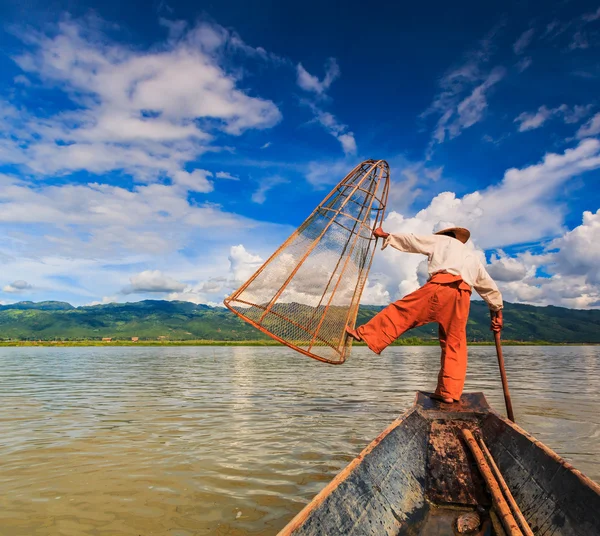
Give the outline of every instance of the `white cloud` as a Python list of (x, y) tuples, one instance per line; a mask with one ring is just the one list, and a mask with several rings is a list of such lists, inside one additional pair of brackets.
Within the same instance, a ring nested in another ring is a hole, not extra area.
[[(505, 77), (506, 71), (503, 67), (494, 67), (474, 88), (471, 84), (481, 76), (474, 65), (470, 64), (460, 69), (450, 72), (443, 78), (441, 83), (443, 91), (434, 102), (420, 117), (426, 117), (431, 114), (440, 114), (435, 128), (432, 142), (442, 143), (447, 139), (452, 139), (460, 135), (462, 131), (472, 126), (482, 120), (488, 106), (487, 99), (487, 94), (492, 87)], [(464, 90), (472, 86), (469, 95), (464, 96)]]
[(565, 123), (570, 124), (576, 123), (580, 121), (589, 115), (589, 114), (594, 107), (593, 103), (588, 105), (575, 105), (571, 110), (563, 104), (560, 108), (564, 115), (564, 119)]
[(16, 75), (13, 80), (15, 84), (25, 86), (31, 86), (31, 82), (26, 76), (22, 75)]
[(342, 180), (346, 175), (358, 163), (346, 157), (345, 158), (332, 160), (310, 162), (307, 167), (306, 176), (307, 181), (316, 188), (321, 189), (336, 184)]
[(249, 252), (244, 245), (240, 244), (229, 248), (227, 259), (229, 263), (229, 270), (225, 272), (220, 268), (219, 276), (211, 276), (193, 285), (189, 285), (182, 291), (169, 293), (167, 300), (179, 300), (205, 304), (222, 306), (224, 297), (230, 294), (242, 284), (262, 265), (263, 261), (261, 256)]
[(270, 142), (266, 142), (265, 144), (260, 147), (260, 149), (266, 149), (272, 145), (272, 143)]
[(87, 306), (104, 305), (108, 304), (117, 303), (119, 300), (117, 296), (103, 296), (101, 300), (94, 300), (90, 302), (85, 304)]
[(521, 35), (513, 45), (513, 49), (514, 53), (518, 55), (522, 54), (532, 41), (535, 30), (532, 28), (520, 34)]
[(316, 121), (322, 126), (334, 137), (339, 141), (345, 154), (348, 155), (356, 155), (357, 147), (353, 132), (349, 131), (347, 125), (339, 123), (333, 114), (324, 111), (316, 105), (310, 102), (306, 102), (313, 112)]
[(589, 211), (583, 212), (583, 224), (550, 243), (548, 250), (557, 250), (552, 256), (552, 260), (558, 273), (565, 275), (585, 276), (586, 283), (597, 285), (600, 289), (600, 209), (595, 213)]
[[(549, 243), (541, 254), (522, 253), (510, 261), (515, 265), (520, 264), (527, 272), (523, 278), (515, 278), (500, 286), (507, 300), (544, 305), (550, 304), (576, 308), (600, 307), (600, 251), (598, 238), (600, 234), (600, 210), (595, 213), (585, 211), (582, 224)], [(547, 275), (542, 277), (535, 274), (541, 266)]]
[(239, 181), (239, 177), (234, 176), (231, 174), (227, 172), (220, 171), (215, 174), (216, 178), (221, 179), (231, 180), (235, 181)]
[(191, 172), (180, 170), (173, 172), (172, 176), (174, 183), (184, 188), (189, 191), (196, 192), (207, 193), (213, 191), (214, 187), (212, 182), (207, 178), (213, 174), (205, 170), (196, 169)]
[(420, 116), (421, 120), (431, 116), (438, 117), (432, 136), (429, 149), (430, 154), (436, 143), (442, 143), (446, 140), (454, 138), (461, 134), (463, 130), (472, 126), (483, 119), (484, 113), (487, 108), (487, 92), (505, 76), (506, 72), (503, 67), (497, 66), (491, 69), (485, 68), (492, 55), (494, 39), (501, 26), (501, 24), (491, 30), (486, 37), (479, 42), (477, 47), (468, 53), (463, 63), (447, 71), (439, 82), (440, 90), (429, 107)]
[(501, 80), (505, 75), (505, 70), (501, 66), (492, 70), (486, 79), (480, 85), (475, 88), (469, 96), (459, 103), (457, 109), (458, 117), (452, 125), (451, 123), (449, 127), (450, 137), (456, 137), (462, 130), (471, 126), (482, 119), (484, 111), (487, 107), (486, 93), (490, 88)]
[(389, 292), (385, 287), (383, 283), (375, 281), (377, 282), (369, 282), (363, 292), (361, 298), (361, 303), (368, 305), (388, 305), (391, 300)]
[[(357, 147), (353, 132), (350, 131), (347, 125), (340, 123), (334, 115), (329, 112), (324, 111), (320, 105), (308, 100), (301, 101), (312, 110), (316, 122), (322, 126), (334, 137), (339, 141), (345, 155), (356, 155)], [(321, 81), (316, 77), (307, 72), (300, 63), (297, 67), (297, 81), (299, 86), (306, 91), (313, 92), (322, 100), (326, 100), (326, 92), (334, 81), (340, 76), (340, 70), (335, 58), (329, 58), (326, 64), (326, 73), (324, 79)], [(263, 146), (265, 149), (268, 145)]]
[(528, 56), (523, 58), (517, 63), (517, 69), (519, 72), (523, 72), (531, 66), (533, 61), (531, 57)]
[(3, 287), (2, 291), (6, 293), (19, 293), (33, 289), (32, 285), (23, 280), (17, 280)]
[(251, 200), (255, 203), (259, 204), (263, 204), (266, 200), (266, 194), (275, 187), (288, 182), (287, 180), (279, 176), (272, 176), (261, 179), (259, 186), (254, 192), (251, 197)]
[(260, 256), (248, 252), (242, 244), (231, 247), (228, 259), (230, 264), (230, 273), (234, 281), (241, 285), (244, 282), (262, 265), (263, 260)]
[(596, 20), (600, 19), (600, 7), (594, 12), (588, 13), (583, 15), (582, 18), (585, 22), (592, 22)]
[(312, 75), (303, 67), (300, 62), (297, 66), (297, 83), (303, 90), (315, 93), (319, 95), (323, 95), (331, 85), (340, 75), (340, 70), (335, 58), (329, 58), (326, 63), (325, 68), (325, 75), (323, 80), (319, 80), (317, 76)]
[[(190, 203), (187, 197), (189, 186), (153, 184), (135, 187), (131, 190), (115, 186), (95, 183), (84, 184), (40, 185), (0, 175), (0, 221), (8, 227), (27, 223), (31, 229), (20, 241), (32, 248), (28, 252), (21, 247), (21, 255), (40, 253), (47, 251), (59, 252), (68, 256), (86, 257), (102, 255), (115, 256), (136, 253), (161, 253), (172, 252), (183, 246), (189, 235), (196, 228), (212, 229), (211, 234), (224, 234), (232, 229), (253, 228), (257, 222), (223, 211), (219, 206), (208, 203)], [(194, 174), (188, 174), (187, 178), (194, 182)], [(35, 225), (40, 226), (39, 235), (36, 231)]]
[(586, 34), (581, 31), (577, 31), (573, 36), (571, 43), (569, 45), (569, 50), (586, 49), (590, 47), (589, 42)]
[(522, 280), (527, 274), (527, 267), (517, 259), (500, 254), (492, 256), (491, 261), (487, 269), (488, 273), (498, 282), (508, 282)]
[(568, 124), (576, 123), (580, 121), (588, 115), (593, 107), (593, 105), (576, 105), (571, 108), (565, 104), (563, 104), (555, 108), (550, 109), (543, 105), (534, 113), (523, 112), (515, 118), (514, 122), (519, 123), (519, 132), (523, 132), (536, 129), (542, 126), (548, 120), (553, 117), (562, 117), (563, 121)]
[(356, 154), (357, 148), (356, 143), (353, 132), (347, 132), (349, 133), (342, 134), (338, 136), (338, 140), (341, 143), (344, 153), (350, 155)]
[(600, 134), (600, 113), (597, 113), (586, 123), (579, 128), (576, 135), (579, 138), (583, 138)]
[[(223, 51), (232, 48), (260, 56), (266, 51), (248, 46), (237, 36), (216, 25), (202, 23), (159, 46), (146, 50), (135, 49), (110, 40), (99, 29), (103, 25), (99, 21), (63, 19), (51, 34), (29, 31), (21, 35), (28, 49), (14, 60), (31, 77), (37, 77), (47, 86), (51, 85), (63, 91), (75, 106), (41, 119), (26, 110), (12, 110), (5, 104), (1, 127), (5, 134), (0, 139), (0, 157), (28, 168), (36, 174), (66, 173), (83, 169), (95, 173), (122, 170), (145, 182), (163, 175), (172, 177), (178, 172), (184, 172), (183, 165), (214, 146), (214, 134), (219, 131), (235, 136), (248, 129), (270, 128), (282, 118), (274, 102), (249, 95), (236, 87), (238, 80), (224, 69)], [(200, 191), (209, 191), (206, 182)]]
[(142, 293), (159, 293), (178, 292), (182, 291), (186, 288), (186, 284), (178, 281), (164, 274), (158, 270), (147, 270), (131, 277), (129, 286), (125, 287), (122, 291), (123, 294)]
[[(587, 139), (562, 154), (546, 154), (540, 163), (520, 169), (513, 168), (506, 171), (501, 182), (486, 189), (458, 197), (453, 192), (445, 192), (436, 196), (426, 208), (409, 217), (395, 211), (389, 212), (383, 227), (389, 232), (409, 232), (417, 234), (428, 234), (442, 227), (455, 225), (467, 227), (472, 231), (472, 240), (468, 243), (484, 260), (483, 249), (501, 248), (505, 246), (540, 242), (550, 237), (563, 235), (564, 212), (558, 194), (560, 185), (590, 170), (600, 169), (600, 140)], [(564, 267), (556, 271), (556, 277), (549, 283), (546, 278), (535, 277), (536, 267), (559, 262), (551, 254), (551, 248), (559, 248), (567, 258), (572, 256), (567, 247), (567, 238), (553, 242), (549, 251), (537, 256), (524, 254), (512, 260), (501, 252), (492, 257), (490, 271), (498, 278), (502, 292), (507, 292), (506, 299), (539, 303), (552, 303), (570, 306), (588, 306), (593, 303), (594, 293), (588, 287), (597, 274), (595, 248), (588, 244), (598, 232), (596, 220), (599, 216), (584, 215), (586, 230), (576, 232), (570, 240), (574, 244), (576, 236), (578, 251), (589, 251), (589, 264), (578, 260), (579, 272), (571, 271), (579, 281), (572, 280), (571, 294), (592, 297), (579, 299), (569, 295), (569, 287), (565, 278), (570, 272)], [(392, 299), (397, 299), (418, 288), (423, 280), (423, 257), (418, 255), (403, 255), (389, 248), (376, 256), (372, 272), (377, 281), (383, 282)]]
[(519, 131), (522, 132), (539, 128), (541, 126), (553, 115), (554, 111), (549, 109), (542, 105), (534, 115), (526, 112), (522, 113), (513, 121), (519, 123)]

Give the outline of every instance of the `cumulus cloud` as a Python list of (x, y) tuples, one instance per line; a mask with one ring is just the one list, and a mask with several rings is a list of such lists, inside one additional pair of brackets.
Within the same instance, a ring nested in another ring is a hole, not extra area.
[(178, 292), (182, 291), (186, 288), (186, 284), (178, 281), (164, 274), (158, 270), (147, 270), (135, 275), (130, 278), (130, 284), (122, 290), (122, 294), (143, 293), (159, 293)]
[(109, 39), (102, 31), (102, 21), (64, 19), (49, 33), (29, 31), (20, 33), (27, 49), (14, 59), (24, 72), (64, 92), (74, 105), (42, 118), (25, 109), (16, 110), (4, 102), (0, 123), (4, 132), (0, 140), (0, 157), (25, 167), (37, 174), (52, 174), (83, 170), (98, 174), (120, 169), (145, 182), (165, 175), (173, 178), (188, 163), (214, 144), (215, 133), (220, 132), (236, 136), (248, 129), (272, 128), (282, 117), (274, 102), (250, 95), (237, 87), (238, 79), (223, 68), (223, 53), (232, 47), (244, 53), (262, 55), (261, 51), (248, 46), (237, 36), (216, 25), (202, 23), (171, 38), (160, 46), (146, 50), (135, 49)]
[(19, 293), (30, 290), (34, 287), (26, 281), (22, 280), (17, 280), (3, 287), (2, 291), (8, 293)]
[(600, 209), (594, 213), (590, 211), (583, 212), (583, 224), (551, 242), (548, 248), (550, 251), (554, 250), (551, 260), (557, 273), (564, 275), (585, 277), (585, 283), (600, 286)]
[(265, 261), (258, 255), (253, 254), (247, 251), (245, 247), (241, 244), (231, 247), (228, 259), (230, 264), (230, 273), (234, 281), (240, 284), (247, 280), (262, 264)]
[[(406, 216), (396, 211), (391, 211), (383, 224), (387, 232), (408, 232), (418, 234), (428, 234), (442, 227), (457, 225), (469, 228), (473, 237), (469, 244), (485, 263), (484, 250), (497, 249), (510, 245), (540, 242), (550, 237), (563, 235), (563, 210), (557, 197), (559, 188), (569, 180), (591, 170), (600, 169), (600, 140), (587, 139), (561, 154), (547, 153), (539, 163), (521, 169), (513, 168), (506, 171), (501, 182), (488, 188), (459, 197), (452, 192), (444, 192), (436, 196), (429, 205), (412, 216)], [(507, 292), (507, 299), (536, 303), (552, 303), (570, 306), (589, 306), (591, 301), (567, 296), (568, 286), (565, 279), (567, 272), (565, 268), (557, 269), (556, 276), (551, 282), (535, 276), (537, 267), (559, 262), (549, 250), (542, 255), (523, 255), (514, 260), (501, 253), (492, 256), (489, 269), (498, 278), (502, 290)], [(423, 257), (416, 255), (405, 255), (399, 260), (399, 253), (389, 248), (376, 256), (372, 274), (383, 282), (392, 299), (397, 299), (416, 289), (423, 281)], [(582, 284), (573, 280), (574, 293), (594, 295), (584, 288), (595, 274), (591, 263), (572, 276), (580, 278)], [(578, 249), (585, 250), (584, 241), (598, 232), (587, 214), (584, 220), (587, 229), (575, 233), (571, 241), (578, 237)], [(552, 248), (565, 249), (565, 257), (569, 255), (566, 241), (552, 242)], [(527, 285), (521, 282), (528, 279)], [(594, 256), (589, 253), (593, 263)]]
[(331, 85), (340, 75), (340, 70), (335, 58), (329, 58), (325, 65), (325, 77), (321, 80), (316, 76), (312, 75), (303, 67), (300, 62), (297, 66), (297, 83), (303, 90), (315, 93), (319, 95), (323, 95)]
[(184, 290), (170, 293), (167, 297), (168, 300), (178, 300), (211, 305), (222, 306), (223, 299), (230, 294), (249, 278), (262, 264), (263, 260), (261, 256), (248, 251), (242, 243), (229, 248), (227, 258), (229, 265), (229, 270), (220, 269), (220, 275), (213, 275), (192, 285), (188, 285)]
[[(538, 305), (559, 305), (576, 308), (600, 307), (600, 250), (598, 246), (598, 236), (600, 236), (600, 211), (595, 212), (585, 211), (581, 225), (550, 242), (540, 254), (522, 253), (510, 261), (513, 266), (519, 265), (526, 270), (526, 275), (520, 279), (516, 277), (505, 283), (499, 283), (506, 300), (530, 303)], [(538, 268), (543, 268), (545, 275), (537, 275)]]
[(513, 50), (516, 55), (521, 55), (531, 42), (532, 41), (535, 30), (532, 28), (524, 32), (523, 32), (513, 45)]
[(527, 269), (525, 265), (517, 259), (502, 255), (493, 255), (490, 263), (487, 269), (488, 273), (498, 282), (508, 282), (521, 280), (527, 275)]

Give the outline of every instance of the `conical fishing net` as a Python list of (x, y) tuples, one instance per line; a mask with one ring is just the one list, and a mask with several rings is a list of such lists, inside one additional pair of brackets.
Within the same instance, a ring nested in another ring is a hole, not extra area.
[(346, 336), (345, 326), (354, 327), (361, 295), (365, 285), (377, 242), (371, 233), (383, 220), (389, 187), (389, 167), (386, 161), (367, 160), (354, 168), (332, 191), (306, 220), (243, 286), (224, 301), (225, 305), (243, 319), (275, 339), (315, 359), (338, 365), (345, 361), (353, 340)]

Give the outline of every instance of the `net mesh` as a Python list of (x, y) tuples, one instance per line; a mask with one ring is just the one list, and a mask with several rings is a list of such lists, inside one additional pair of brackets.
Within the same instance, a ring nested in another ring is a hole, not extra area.
[(334, 364), (344, 363), (353, 339), (346, 336), (345, 326), (354, 327), (360, 299), (372, 261), (377, 241), (371, 231), (382, 224), (389, 187), (389, 167), (386, 161), (367, 160), (354, 168), (332, 191), (306, 220), (246, 283), (225, 300), (225, 305), (242, 318), (273, 338), (315, 359)]

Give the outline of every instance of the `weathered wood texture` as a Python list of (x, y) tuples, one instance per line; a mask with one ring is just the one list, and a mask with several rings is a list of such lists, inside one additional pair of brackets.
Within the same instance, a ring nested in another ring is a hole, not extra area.
[(481, 430), (483, 438), (530, 527), (536, 536), (583, 536), (600, 535), (600, 487), (571, 466), (550, 449), (516, 425), (500, 418), (495, 414), (491, 414), (484, 419)]
[(397, 426), (388, 432), (349, 474), (335, 484), (325, 497), (316, 496), (316, 503), (310, 511), (303, 511), (280, 534), (296, 534), (309, 535), (340, 534), (355, 535), (374, 534), (397, 535), (412, 514), (425, 507), (424, 489), (425, 485), (425, 457), (429, 425), (417, 412), (413, 411)]
[(479, 468), (485, 480), (493, 499), (494, 508), (501, 520), (506, 531), (509, 536), (523, 536), (498, 483), (495, 479), (492, 472), (483, 455), (471, 431), (463, 428), (462, 434), (477, 462)]
[(428, 446), (426, 498), (434, 504), (475, 505), (489, 505), (490, 501), (483, 482), (476, 464), (460, 437), (460, 431), (464, 428), (472, 430), (478, 428), (478, 421), (441, 421), (435, 420), (431, 424)]
[(521, 530), (525, 536), (535, 536), (531, 530), (512, 494), (502, 474), (485, 443), (481, 438), (478, 438), (478, 443), (491, 470), (500, 487), (505, 498)]
[(433, 399), (426, 393), (419, 392), (414, 408), (393, 423), (354, 460), (285, 527), (279, 535), (384, 535), (421, 534), (432, 514), (431, 506), (489, 505), (489, 498), (481, 489), (480, 477), (473, 470), (474, 460), (465, 451), (466, 446), (458, 443), (456, 432), (460, 427), (479, 431), (504, 477), (507, 485), (536, 536), (587, 536), (600, 535), (600, 487), (573, 468), (552, 451), (517, 426), (497, 414), (490, 409), (482, 393), (464, 394), (459, 403), (445, 404)]

